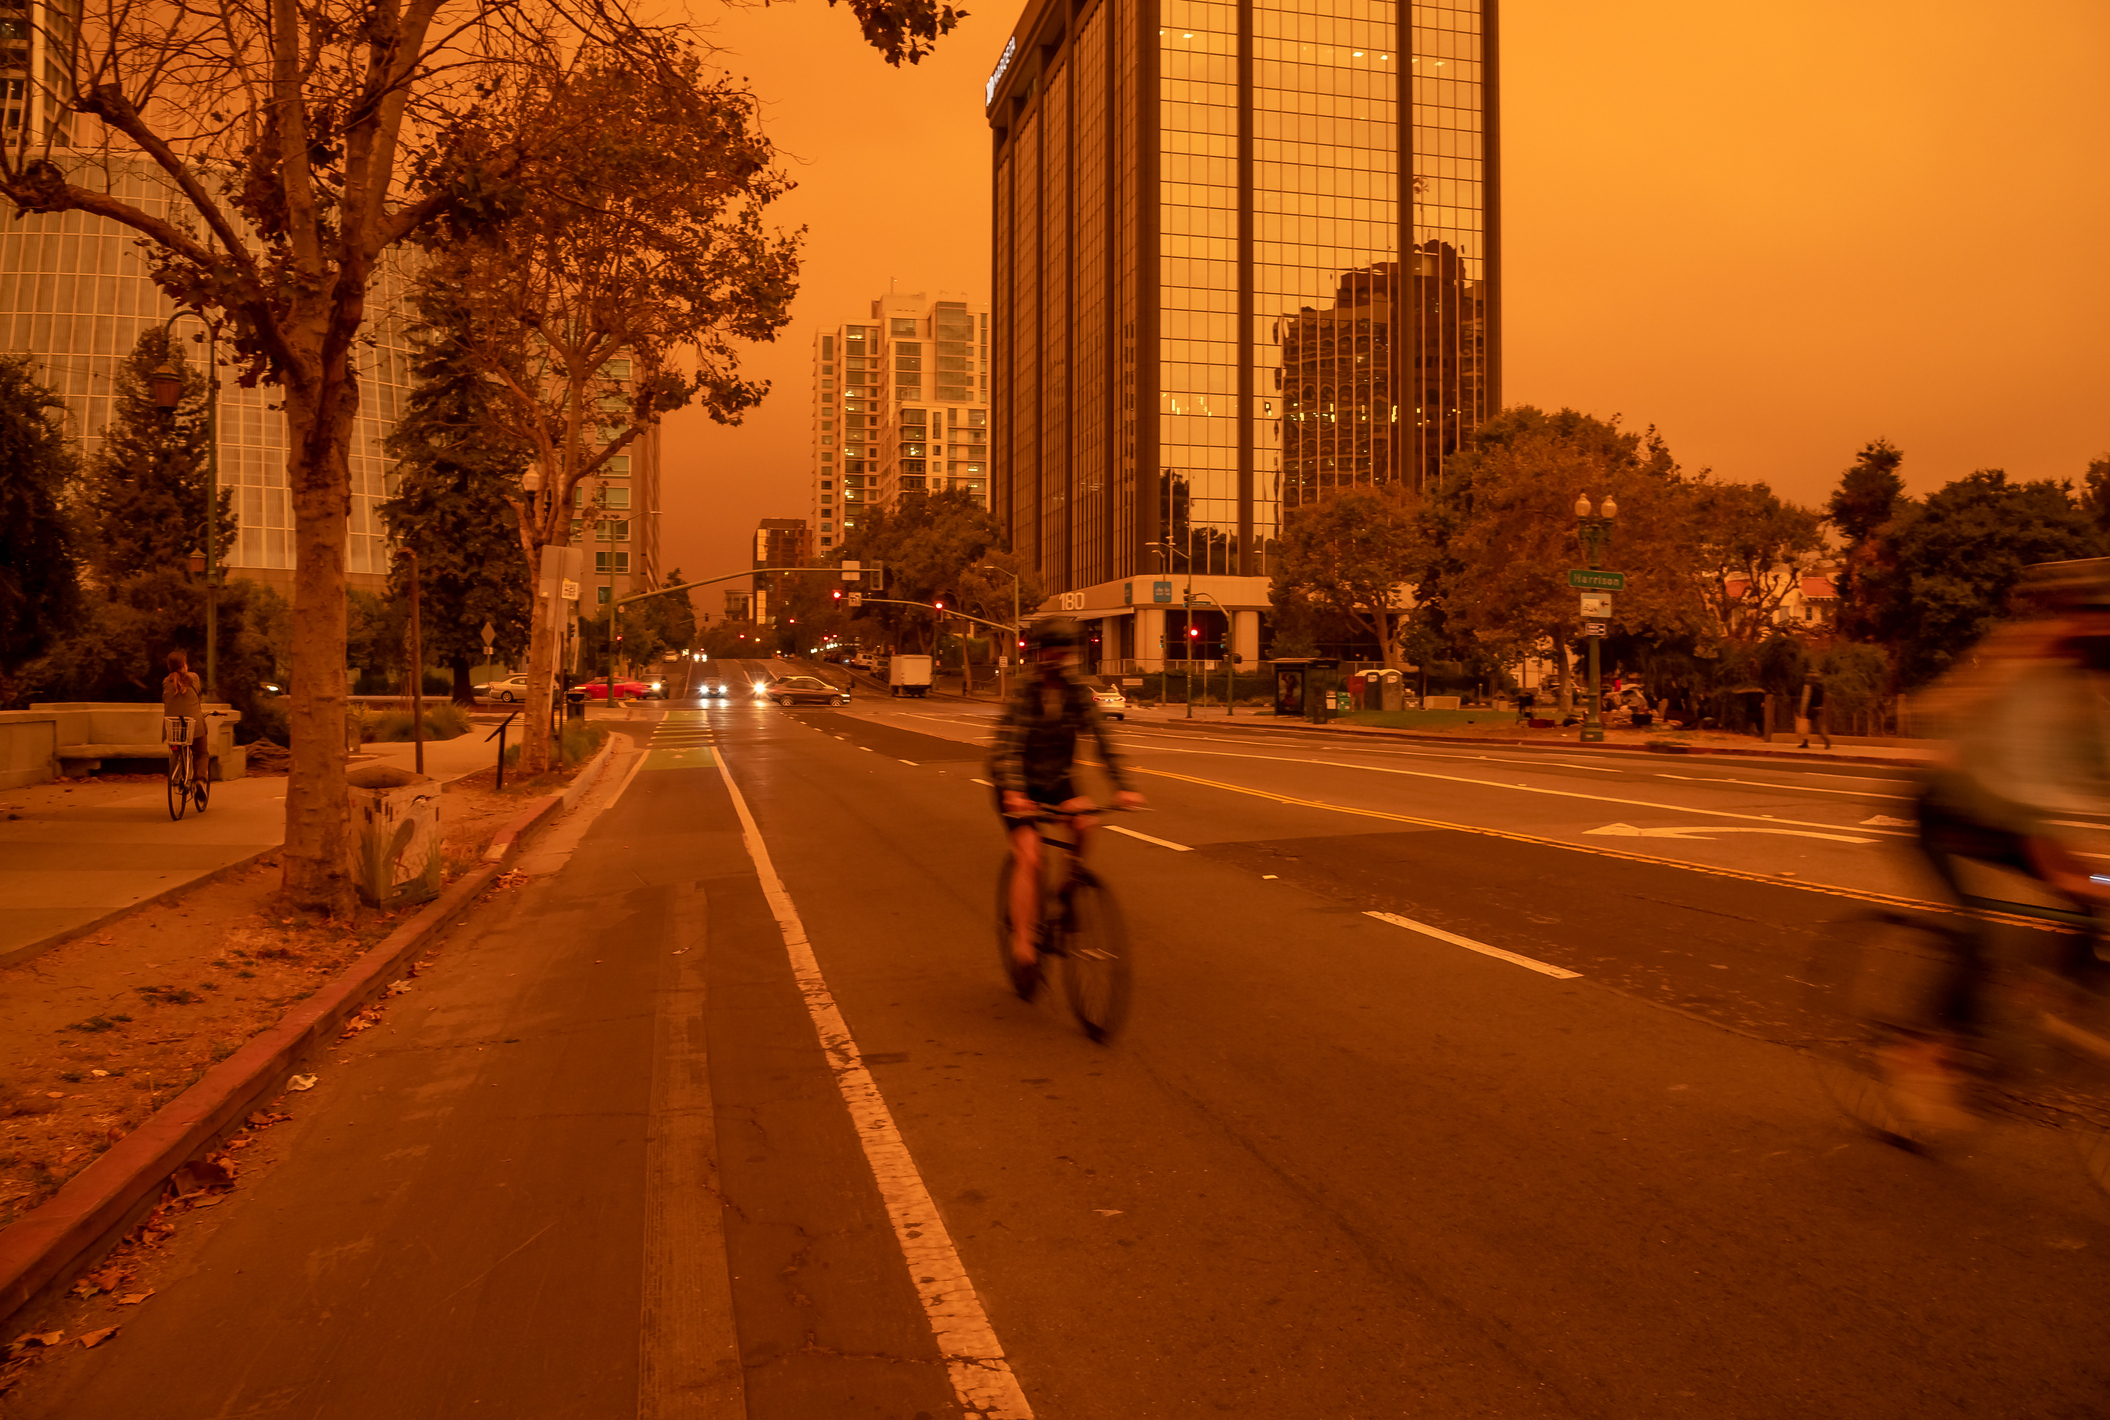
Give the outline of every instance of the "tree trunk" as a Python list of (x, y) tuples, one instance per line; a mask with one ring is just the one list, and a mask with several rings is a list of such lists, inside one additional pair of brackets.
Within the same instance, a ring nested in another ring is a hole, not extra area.
[(465, 706), (473, 706), (474, 696), (470, 675), (470, 662), (466, 656), (456, 656), (450, 660), (453, 682), (451, 697), (455, 703)]
[[(552, 755), (551, 721), (552, 707), (559, 699), (556, 680), (557, 640), (554, 605), (559, 588), (544, 585), (537, 567), (536, 576), (527, 683), (530, 697), (522, 736), (521, 767), (527, 775), (548, 772)], [(547, 687), (552, 699), (537, 706), (534, 699)]]
[(1560, 717), (1565, 718), (1574, 711), (1574, 679), (1571, 656), (1566, 639), (1558, 631), (1550, 634), (1552, 657), (1559, 679), (1556, 708)]
[(286, 794), (283, 889), (296, 907), (336, 915), (349, 913), (354, 905), (352, 880), (345, 864), (350, 821), (345, 781), (348, 766), (345, 655), (348, 627), (346, 576), (350, 479), (347, 455), (358, 390), (348, 378), (330, 379), (327, 372), (319, 391), (290, 380), (283, 386), (289, 445), (288, 473), (294, 508), (295, 561), (291, 623), (291, 684), (289, 724), (292, 758)]

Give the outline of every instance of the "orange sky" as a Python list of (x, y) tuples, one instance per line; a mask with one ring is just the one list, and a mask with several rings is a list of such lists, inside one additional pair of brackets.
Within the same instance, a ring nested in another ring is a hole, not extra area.
[[(1507, 399), (1657, 423), (1684, 464), (1819, 502), (1860, 444), (1881, 434), (1905, 448), (1907, 483), (1921, 492), (1980, 467), (2075, 480), (2110, 439), (2110, 7), (2101, 0), (2019, 0), (1994, 10), (1959, 0), (1506, 0), (1503, 11)], [(664, 560), (693, 576), (745, 566), (758, 518), (807, 515), (809, 335), (857, 314), (885, 288), (988, 290), (988, 146), (981, 87), (1022, 7), (1015, 0), (975, 11), (921, 66), (896, 72), (862, 45), (848, 10), (804, 1), (720, 14), (723, 62), (765, 98), (768, 129), (802, 186), (777, 208), (781, 225), (809, 227), (798, 319), (777, 345), (753, 350), (748, 369), (775, 382), (776, 393), (738, 429), (679, 413), (667, 422)]]

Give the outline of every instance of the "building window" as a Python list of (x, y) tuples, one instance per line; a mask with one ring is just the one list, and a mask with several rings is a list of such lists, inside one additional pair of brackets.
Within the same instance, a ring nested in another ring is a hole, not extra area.
[(631, 490), (627, 487), (609, 486), (602, 489), (602, 499), (605, 506), (612, 509), (628, 509), (631, 505)]
[(828, 546), (832, 544), (832, 537), (824, 535), (820, 539), (821, 546)]
[(833, 358), (835, 339), (832, 335), (823, 335), (820, 339), (822, 360), (829, 360)]
[[(619, 550), (613, 553), (613, 571), (619, 575), (627, 575), (630, 569), (630, 553)], [(608, 550), (597, 550), (595, 554), (595, 572), (600, 575), (609, 575), (611, 554)]]
[(601, 368), (600, 373), (603, 378), (614, 380), (627, 380), (631, 378), (632, 361), (627, 358), (617, 358), (606, 361)]
[(833, 379), (823, 378), (820, 383), (822, 390), (832, 390), (836, 387)]
[[(903, 466), (903, 473), (920, 475), (926, 473), (926, 461), (920, 458), (904, 459)], [(920, 478), (914, 486), (922, 487)], [(903, 479), (904, 486), (908, 486), (908, 481)]]
[(821, 489), (828, 490), (833, 487), (832, 480), (824, 479), (820, 483)]
[(629, 541), (629, 520), (606, 520), (599, 524), (599, 541)]
[(914, 318), (893, 318), (890, 323), (890, 334), (897, 337), (907, 336), (912, 338), (918, 334), (918, 321)]
[(603, 477), (627, 477), (631, 473), (629, 454), (617, 454), (611, 456), (603, 466), (601, 472)]
[(824, 505), (832, 504), (834, 495), (825, 493), (820, 495), (820, 502)]

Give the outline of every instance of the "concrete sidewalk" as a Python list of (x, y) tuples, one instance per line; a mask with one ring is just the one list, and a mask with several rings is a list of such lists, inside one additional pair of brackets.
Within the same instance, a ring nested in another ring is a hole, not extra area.
[[(164, 781), (159, 777), (127, 776), (109, 781), (54, 782), (0, 791), (0, 967), (29, 959), (60, 941), (81, 934), (131, 909), (265, 854), (283, 843), (286, 779), (280, 775), (214, 783), (207, 812), (170, 820)], [(425, 773), (445, 783), (494, 764), (497, 745), (483, 743), (495, 720), (453, 740), (426, 743)], [(365, 745), (352, 766), (383, 764), (411, 768), (414, 748), (409, 742)]]

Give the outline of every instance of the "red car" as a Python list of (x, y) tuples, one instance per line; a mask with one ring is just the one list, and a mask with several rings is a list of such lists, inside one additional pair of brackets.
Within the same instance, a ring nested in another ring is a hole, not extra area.
[[(650, 698), (655, 692), (653, 687), (647, 683), (626, 679), (616, 679), (614, 683), (614, 692), (616, 700)], [(604, 680), (597, 679), (580, 683), (572, 689), (584, 693), (591, 699), (606, 699), (608, 692), (608, 683)]]

